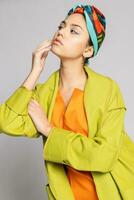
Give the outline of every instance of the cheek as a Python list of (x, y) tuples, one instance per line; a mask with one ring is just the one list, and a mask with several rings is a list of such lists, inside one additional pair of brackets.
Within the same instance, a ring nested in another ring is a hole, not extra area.
[(82, 54), (85, 48), (85, 41), (84, 43), (83, 38), (71, 38), (73, 39), (69, 39), (67, 42), (66, 41), (65, 48), (68, 53), (69, 54), (73, 56), (78, 56)]

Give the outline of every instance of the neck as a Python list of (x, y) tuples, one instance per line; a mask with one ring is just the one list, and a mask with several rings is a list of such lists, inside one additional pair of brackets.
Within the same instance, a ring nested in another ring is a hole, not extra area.
[(81, 88), (82, 89), (83, 89), (87, 78), (88, 77), (83, 65), (84, 64), (77, 63), (73, 63), (72, 61), (70, 62), (61, 62), (60, 65), (60, 76), (59, 87), (65, 90), (71, 89), (77, 87)]

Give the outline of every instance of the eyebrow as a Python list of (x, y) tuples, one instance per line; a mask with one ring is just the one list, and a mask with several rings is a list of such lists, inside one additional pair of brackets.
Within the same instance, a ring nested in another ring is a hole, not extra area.
[[(76, 26), (80, 28), (84, 31), (82, 27), (80, 25), (76, 24), (72, 24), (70, 25)], [(65, 23), (63, 24), (67, 24), (65, 20), (63, 20), (63, 22), (62, 20), (60, 24)]]

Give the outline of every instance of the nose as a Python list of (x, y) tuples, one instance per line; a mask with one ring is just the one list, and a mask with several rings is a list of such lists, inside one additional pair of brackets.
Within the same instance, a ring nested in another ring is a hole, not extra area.
[(58, 36), (61, 35), (63, 37), (65, 34), (65, 28), (60, 28), (62, 29), (59, 29), (57, 34)]

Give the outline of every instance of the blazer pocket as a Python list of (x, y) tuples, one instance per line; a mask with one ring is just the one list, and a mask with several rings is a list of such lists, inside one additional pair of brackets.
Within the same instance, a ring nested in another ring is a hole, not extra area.
[(45, 186), (45, 190), (46, 190), (48, 196), (48, 200), (56, 200), (50, 188), (50, 187), (48, 182)]

